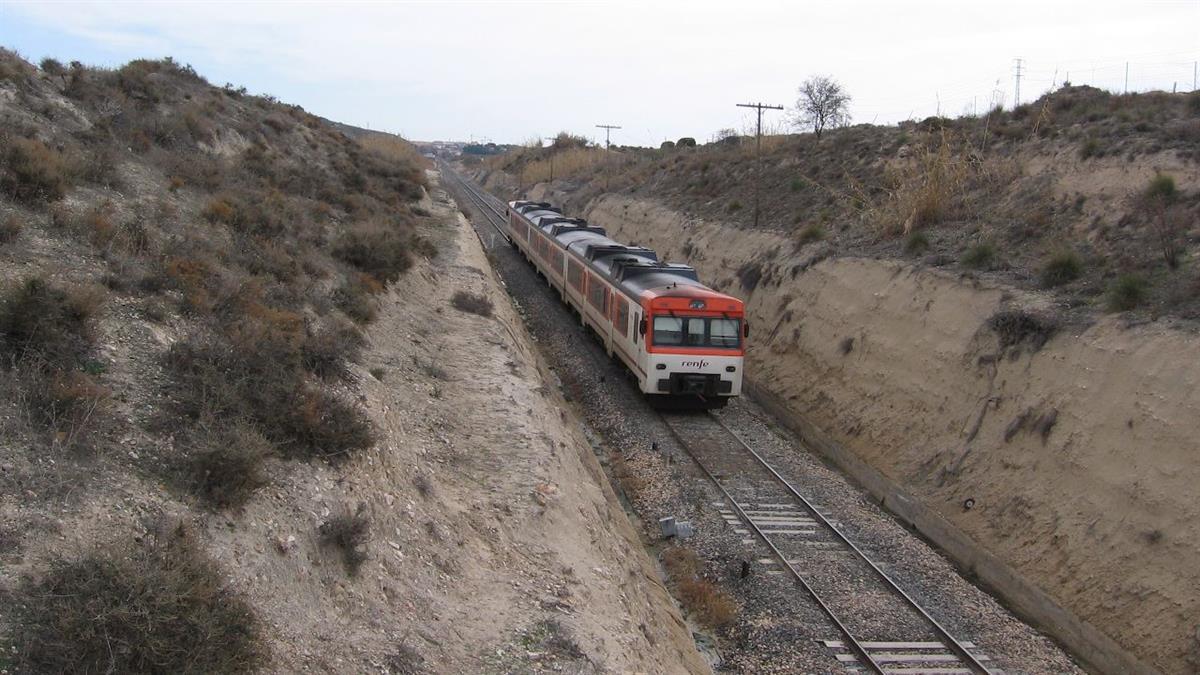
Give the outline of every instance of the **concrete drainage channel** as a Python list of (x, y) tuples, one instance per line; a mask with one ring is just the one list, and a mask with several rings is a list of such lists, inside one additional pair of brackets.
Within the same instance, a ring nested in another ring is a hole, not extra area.
[[(445, 184), (469, 213), (496, 269), (520, 307), (548, 362), (554, 365), (565, 394), (626, 473), (609, 477), (623, 484), (647, 542), (663, 541), (658, 520), (669, 515), (694, 526), (694, 535), (683, 543), (707, 563), (707, 576), (734, 595), (740, 607), (736, 620), (715, 630), (727, 670), (746, 672), (886, 672), (925, 673), (1017, 672), (1078, 672), (1077, 666), (1049, 640), (1015, 618), (990, 597), (963, 579), (946, 560), (879, 508), (869, 497), (767, 422), (768, 416), (750, 401), (738, 401), (719, 415), (730, 437), (743, 440), (766, 458), (778, 478), (755, 472), (731, 450), (710, 454), (704, 447), (721, 447), (714, 439), (689, 439), (647, 406), (637, 392), (521, 256), (496, 234), (504, 214), (498, 201), (461, 183), (444, 166)], [(913, 599), (916, 610), (882, 580), (884, 575)], [(820, 521), (830, 519), (854, 546), (848, 546)], [(783, 486), (792, 486), (810, 500), (809, 509)], [(829, 598), (829, 611), (822, 610), (819, 598)], [(863, 560), (878, 566), (878, 575)]]

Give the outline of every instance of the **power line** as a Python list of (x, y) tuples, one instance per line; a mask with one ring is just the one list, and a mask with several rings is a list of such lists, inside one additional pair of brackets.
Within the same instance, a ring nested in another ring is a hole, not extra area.
[(761, 173), (761, 151), (762, 117), (764, 110), (784, 110), (784, 106), (764, 104), (760, 102), (758, 103), (736, 104), (736, 107), (756, 108), (757, 117), (756, 136), (756, 174), (754, 197), (754, 226), (757, 227), (759, 223), (760, 209), (760, 202), (759, 197)]

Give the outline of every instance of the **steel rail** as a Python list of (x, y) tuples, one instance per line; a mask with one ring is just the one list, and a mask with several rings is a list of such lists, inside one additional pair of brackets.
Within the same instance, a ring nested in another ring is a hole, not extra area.
[(691, 449), (690, 445), (665, 415), (660, 412), (660, 417), (678, 443), (707, 477), (725, 497), (741, 517), (808, 594), (844, 636), (851, 648), (872, 671), (880, 675), (885, 675), (885, 670), (872, 656), (798, 570), (788, 561), (786, 557), (743, 509), (733, 496)]
[(984, 675), (993, 675), (991, 671), (984, 665), (943, 626), (933, 617), (874, 562), (835, 525), (815, 508), (811, 502), (804, 496), (740, 436), (715, 415), (708, 411), (708, 416), (733, 438), (796, 498), (813, 514), (815, 518), (838, 538), (875, 572), (891, 589), (901, 597), (927, 621), (944, 640), (950, 650), (960, 657), (969, 668)]
[(479, 207), (481, 208), (490, 225), (500, 233), (507, 240), (509, 240), (508, 233), (496, 223), (492, 216), (493, 214), (502, 221), (506, 223), (506, 215), (486, 200), (481, 193), (477, 191), (463, 178), (454, 171), (444, 162), (442, 162), (442, 169), (443, 173), (447, 173), (465, 189), (469, 198)]

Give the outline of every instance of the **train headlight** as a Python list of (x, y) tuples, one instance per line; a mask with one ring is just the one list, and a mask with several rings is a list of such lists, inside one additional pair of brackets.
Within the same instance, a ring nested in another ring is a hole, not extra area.
[(663, 363), (659, 363), (655, 366), (657, 370), (665, 370), (667, 366)]
[(726, 372), (731, 372), (731, 373), (736, 371), (736, 366), (734, 366), (730, 365), (725, 368)]

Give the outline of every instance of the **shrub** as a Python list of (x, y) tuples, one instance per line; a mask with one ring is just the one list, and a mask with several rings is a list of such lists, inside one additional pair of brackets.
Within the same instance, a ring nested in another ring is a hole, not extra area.
[(968, 248), (961, 259), (962, 264), (967, 267), (974, 269), (981, 270), (990, 268), (994, 262), (996, 257), (996, 253), (994, 248), (989, 242), (981, 242)]
[(43, 372), (31, 369), (23, 372), (20, 377), (23, 385), (25, 404), (34, 422), (56, 433), (56, 440), (65, 446), (72, 447), (85, 440), (88, 433), (93, 429), (97, 414), (102, 411), (110, 396), (110, 392), (96, 381), (93, 376), (76, 370)]
[(91, 321), (101, 302), (101, 296), (93, 291), (80, 289), (64, 290), (50, 284), (40, 277), (34, 277), (4, 293), (0, 298), (0, 356), (6, 365), (14, 361), (30, 360), (42, 366), (65, 369), (74, 369), (91, 346), (93, 337)]
[(715, 628), (726, 625), (735, 618), (737, 611), (736, 604), (727, 592), (701, 576), (703, 564), (699, 557), (691, 550), (680, 546), (673, 546), (664, 551), (662, 561), (669, 578), (674, 586), (676, 595), (685, 609), (699, 622), (711, 628)]
[(16, 672), (75, 672), (246, 673), (259, 669), (267, 659), (260, 626), (249, 605), (228, 586), (220, 572), (181, 528), (149, 544), (137, 547), (113, 546), (75, 558), (56, 558), (42, 577), (28, 581), (16, 591), (13, 658)]
[(680, 148), (687, 147), (696, 147), (697, 144), (695, 138), (689, 137), (683, 137), (676, 141), (675, 145)]
[(669, 150), (673, 149), (677, 146), (674, 141), (666, 140), (668, 141), (663, 141), (660, 145), (660, 150)]
[(1043, 266), (1040, 277), (1042, 286), (1048, 288), (1059, 286), (1074, 281), (1082, 274), (1083, 263), (1077, 254), (1071, 251), (1065, 251), (1054, 254)]
[(825, 237), (825, 231), (819, 224), (810, 224), (801, 230), (797, 239), (797, 245), (803, 246), (809, 243), (821, 240)]
[(1051, 318), (1021, 310), (1006, 310), (998, 312), (989, 318), (986, 325), (997, 334), (1002, 349), (1028, 342), (1036, 352), (1058, 331), (1058, 323)]
[(335, 306), (357, 323), (365, 325), (374, 320), (377, 312), (375, 300), (373, 296), (376, 288), (381, 289), (380, 285), (371, 277), (364, 275), (357, 278), (347, 280), (334, 291), (332, 299)]
[(384, 283), (394, 282), (411, 267), (412, 261), (409, 250), (407, 232), (398, 224), (387, 225), (376, 222), (364, 222), (353, 226), (341, 235), (334, 245), (333, 252), (336, 257)]
[(68, 186), (69, 168), (66, 160), (61, 153), (34, 139), (15, 138), (5, 150), (5, 167), (0, 172), (0, 192), (7, 194), (17, 201), (33, 204), (55, 201), (63, 197)]
[(15, 215), (10, 215), (0, 223), (0, 245), (6, 244), (11, 242), (17, 238), (23, 230), (23, 225)]
[(196, 453), (187, 469), (190, 487), (207, 502), (219, 508), (238, 507), (244, 504), (255, 491), (269, 482), (262, 463), (274, 451), (268, 439), (246, 421), (236, 421), (231, 424), (225, 423), (199, 426), (193, 433), (191, 440), (192, 448)]
[(175, 380), (171, 400), (177, 413), (191, 420), (249, 417), (260, 431), (287, 456), (302, 458), (316, 457), (335, 459), (374, 444), (373, 428), (361, 409), (307, 382), (300, 367), (298, 344), (283, 336), (244, 331), (238, 337), (248, 339), (240, 347), (216, 337), (187, 339), (174, 344), (166, 355), (167, 365)]
[(494, 306), (490, 299), (482, 294), (477, 294), (464, 291), (456, 291), (452, 297), (451, 303), (454, 308), (464, 312), (470, 313), (485, 317), (492, 317)]
[(790, 183), (789, 188), (792, 192), (800, 192), (804, 188), (805, 184), (804, 179), (798, 177), (792, 179)]
[(700, 578), (682, 579), (678, 584), (676, 592), (685, 608), (703, 625), (713, 628), (719, 628), (732, 622), (737, 615), (737, 605), (728, 593), (711, 582)]
[(350, 378), (348, 363), (358, 362), (365, 340), (360, 330), (351, 322), (333, 315), (316, 326), (309, 325), (306, 330), (306, 338), (301, 348), (301, 357), (305, 369), (324, 379)]
[(1080, 159), (1086, 160), (1093, 157), (1097, 157), (1102, 154), (1100, 144), (1097, 139), (1089, 137), (1083, 141), (1080, 147), (1079, 154)]
[(905, 239), (903, 247), (905, 252), (910, 255), (919, 255), (928, 250), (930, 246), (930, 242), (927, 235), (923, 232), (919, 230), (914, 230), (908, 234)]
[(370, 525), (365, 503), (361, 503), (354, 512), (346, 511), (332, 517), (320, 525), (319, 532), (322, 543), (334, 546), (340, 549), (344, 565), (351, 576), (355, 576), (367, 558), (366, 546), (370, 540)]
[(1178, 195), (1178, 191), (1175, 180), (1171, 175), (1156, 172), (1155, 176), (1150, 182), (1145, 192), (1146, 198), (1155, 201), (1168, 204), (1174, 201)]
[(1200, 92), (1192, 92), (1187, 99), (1187, 108), (1190, 113), (1195, 116), (1200, 116)]
[(737, 200), (733, 200), (728, 204), (727, 210), (731, 213), (738, 211), (742, 208), (741, 202)]
[(1122, 274), (1110, 287), (1108, 293), (1108, 308), (1112, 311), (1131, 311), (1143, 303), (1147, 295), (1148, 285), (1144, 278), (1134, 274)]

